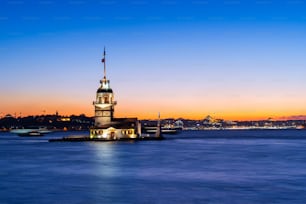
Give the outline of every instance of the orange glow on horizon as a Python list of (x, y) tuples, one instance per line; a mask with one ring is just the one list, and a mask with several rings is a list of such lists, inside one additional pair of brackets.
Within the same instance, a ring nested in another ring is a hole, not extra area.
[[(280, 102), (272, 101), (263, 103), (254, 100), (232, 101), (217, 100), (213, 101), (203, 100), (195, 100), (191, 99), (183, 101), (176, 99), (163, 99), (163, 104), (161, 99), (141, 98), (133, 97), (131, 98), (119, 98), (119, 102), (117, 106), (115, 106), (115, 117), (136, 117), (139, 119), (157, 119), (159, 111), (162, 118), (180, 118), (198, 120), (202, 120), (208, 115), (218, 119), (243, 121), (244, 120), (264, 120), (270, 118), (277, 120), (286, 117), (301, 115), (306, 115), (306, 110), (303, 106), (304, 101), (302, 99), (298, 102), (291, 102), (290, 99), (285, 99)], [(90, 96), (79, 98), (83, 100), (65, 99), (74, 97), (67, 96), (69, 97), (55, 96), (51, 99), (47, 98), (41, 99), (36, 95), (18, 100), (13, 100), (8, 97), (3, 99), (2, 102), (1, 118), (7, 114), (19, 116), (55, 114), (57, 112), (64, 116), (84, 114), (89, 117), (94, 116), (94, 108), (90, 100)]]
[[(115, 117), (136, 117), (141, 120), (148, 119), (153, 120), (158, 118), (158, 113), (160, 113), (162, 119), (171, 118), (177, 119), (180, 118), (195, 120), (201, 120), (209, 115), (216, 119), (220, 119), (236, 121), (264, 120), (270, 118), (277, 120), (280, 120), (287, 117), (299, 115), (306, 115), (306, 111), (304, 112), (250, 112), (226, 112), (218, 114), (197, 111), (183, 112), (171, 110), (160, 109), (162, 110), (155, 109), (149, 110), (149, 108), (143, 111), (143, 109), (136, 111), (129, 111), (129, 108), (122, 107), (115, 109)], [(72, 115), (77, 115), (84, 114), (89, 117), (94, 116), (94, 112), (93, 108), (89, 108), (85, 106), (72, 106), (70, 105), (69, 109), (63, 105), (62, 107), (56, 106), (51, 106), (47, 108), (43, 109), (30, 108), (28, 107), (22, 111), (13, 111), (16, 109), (7, 109), (7, 112), (2, 112), (1, 118), (7, 114), (15, 115), (19, 117), (21, 112), (22, 117), (33, 115), (42, 115), (55, 114), (57, 111), (59, 115), (67, 116)]]

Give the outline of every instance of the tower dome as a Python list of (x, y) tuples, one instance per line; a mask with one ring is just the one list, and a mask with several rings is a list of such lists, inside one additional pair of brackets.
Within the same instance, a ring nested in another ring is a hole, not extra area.
[(104, 93), (102, 92), (109, 93), (113, 93), (113, 91), (110, 87), (110, 81), (105, 78), (107, 77), (104, 77), (103, 80), (100, 80), (101, 86), (97, 89), (97, 93)]
[(98, 88), (97, 93), (113, 93), (113, 90), (111, 89)]

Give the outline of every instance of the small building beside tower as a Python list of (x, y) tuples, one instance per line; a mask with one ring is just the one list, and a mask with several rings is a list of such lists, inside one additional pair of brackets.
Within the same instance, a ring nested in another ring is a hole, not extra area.
[(103, 58), (101, 60), (104, 65), (104, 76), (100, 82), (100, 86), (97, 90), (96, 95), (96, 99), (93, 103), (95, 109), (95, 113), (94, 117), (95, 119), (95, 123), (94, 127), (90, 128), (90, 138), (93, 139), (118, 140), (122, 139), (137, 138), (141, 135), (141, 127), (140, 123), (137, 118), (115, 118), (114, 115), (115, 106), (117, 103), (114, 99), (114, 95), (113, 91), (110, 86), (110, 82), (106, 76), (106, 53), (104, 48)]

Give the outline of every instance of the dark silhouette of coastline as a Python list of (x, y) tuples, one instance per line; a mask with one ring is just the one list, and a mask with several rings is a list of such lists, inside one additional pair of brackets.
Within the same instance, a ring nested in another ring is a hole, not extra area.
[[(245, 128), (256, 129), (285, 129), (305, 129), (306, 125), (306, 120), (271, 120), (273, 119), (250, 121), (228, 121), (221, 119), (215, 119), (209, 116), (201, 120), (193, 120), (181, 118), (177, 119), (171, 118), (164, 119), (160, 122), (162, 127), (171, 129), (172, 128), (179, 129), (192, 130), (227, 129), (234, 128), (241, 129)], [(13, 129), (19, 129), (33, 127), (45, 127), (48, 129), (53, 130), (82, 131), (87, 130), (94, 125), (94, 117), (89, 117), (83, 114), (79, 115), (62, 116), (57, 114), (49, 115), (43, 115), (20, 117), (14, 117), (8, 114), (4, 117), (0, 119), (0, 131), (9, 131)], [(151, 127), (156, 127), (157, 123), (157, 120), (141, 120), (142, 128)]]
[(56, 114), (52, 115), (42, 115), (34, 116), (18, 117), (16, 118), (10, 115), (6, 115), (6, 116), (0, 119), (0, 130), (4, 131), (8, 131), (12, 129), (19, 129), (33, 127), (45, 127), (51, 130), (87, 130), (92, 126), (94, 121), (92, 117), (88, 117), (83, 114), (79, 115), (63, 116)]

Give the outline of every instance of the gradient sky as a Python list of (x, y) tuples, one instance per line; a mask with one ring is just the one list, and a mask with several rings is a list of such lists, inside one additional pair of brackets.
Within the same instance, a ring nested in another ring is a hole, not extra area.
[(0, 110), (2, 116), (8, 113), (20, 115), (56, 113), (69, 115), (84, 113), (91, 116), (95, 112), (91, 102), (95, 99), (95, 93), (103, 74), (103, 66), (101, 62), (104, 45), (107, 50), (107, 72), (118, 103), (114, 112), (117, 117), (134, 116), (141, 118), (156, 118), (159, 111), (162, 117), (180, 117), (200, 119), (209, 114), (216, 117), (234, 120), (275, 118), (293, 115), (306, 115), (306, 2), (297, 0), (202, 1), (166, 1), (162, 0), (134, 1), (99, 0), (95, 1), (41, 0), (42, 1), (2, 0), (0, 4), (0, 91), (1, 95)]

